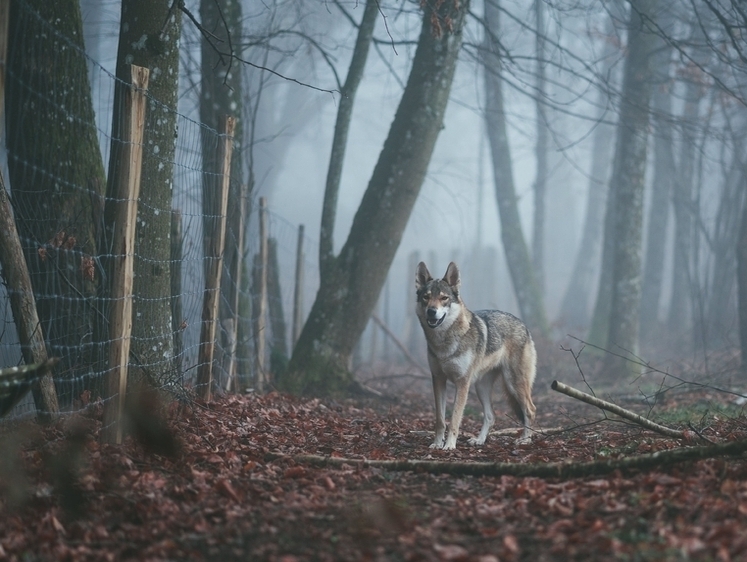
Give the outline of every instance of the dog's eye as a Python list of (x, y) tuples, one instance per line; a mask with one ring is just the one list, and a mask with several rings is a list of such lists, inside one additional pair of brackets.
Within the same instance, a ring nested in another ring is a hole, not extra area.
[(445, 295), (444, 295), (440, 297), (440, 301), (443, 303), (447, 303), (449, 301), (449, 297)]

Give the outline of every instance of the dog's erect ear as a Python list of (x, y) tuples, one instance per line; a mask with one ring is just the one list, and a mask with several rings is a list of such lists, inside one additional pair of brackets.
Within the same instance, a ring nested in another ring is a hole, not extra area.
[(423, 287), (430, 281), (433, 279), (424, 262), (420, 262), (417, 267), (416, 271), (415, 282), (416, 286), (416, 290), (420, 290)]
[(460, 287), (460, 274), (458, 268), (454, 262), (450, 262), (445, 275), (443, 279), (446, 281), (453, 291), (458, 295)]

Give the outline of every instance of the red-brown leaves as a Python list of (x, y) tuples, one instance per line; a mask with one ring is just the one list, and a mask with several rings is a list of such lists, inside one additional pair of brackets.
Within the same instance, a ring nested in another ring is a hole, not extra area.
[[(438, 459), (454, 461), (536, 462), (583, 461), (679, 447), (677, 442), (619, 425), (592, 425), (547, 437), (537, 436), (529, 447), (515, 447), (514, 436), (491, 436), (483, 447), (469, 447), (465, 440), (479, 429), (480, 420), (468, 415), (457, 451), (431, 451), (432, 406), (427, 398), (400, 396), (397, 402), (367, 405), (299, 399), (273, 394), (266, 396), (230, 396), (203, 406), (169, 412), (165, 420), (181, 446), (172, 459), (129, 439), (119, 448), (88, 439), (75, 484), (86, 500), (84, 511), (76, 520), (64, 511), (43, 459), (63, 454), (68, 445), (60, 427), (45, 429), (46, 441), (37, 440), (21, 449), (29, 500), (14, 512), (0, 502), (0, 558), (19, 559), (30, 554), (40, 559), (109, 560), (125, 559), (234, 560), (483, 560), (609, 560), (634, 557), (665, 558), (674, 552), (683, 557), (734, 560), (747, 557), (747, 469), (742, 461), (711, 460), (646, 472), (562, 481), (518, 477), (481, 478), (415, 473), (390, 473), (344, 465), (338, 469), (312, 467), (287, 459), (291, 455), (320, 454), (349, 458), (404, 459)], [(569, 414), (548, 400), (538, 400), (538, 423), (546, 428), (568, 423)], [(745, 422), (741, 419), (712, 421), (708, 431), (711, 438), (745, 438)], [(512, 421), (499, 415), (499, 426), (512, 427)], [(287, 455), (281, 460), (270, 460), (269, 453)]]

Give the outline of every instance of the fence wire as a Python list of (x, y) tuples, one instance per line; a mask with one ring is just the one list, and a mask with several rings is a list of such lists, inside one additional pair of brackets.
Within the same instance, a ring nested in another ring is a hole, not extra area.
[[(62, 410), (73, 411), (104, 397), (108, 325), (105, 262), (115, 254), (106, 251), (109, 226), (105, 221), (108, 164), (113, 146), (111, 128), (117, 78), (87, 56), (80, 45), (48, 23), (46, 19), (23, 2), (13, 2), (13, 30), (6, 68), (6, 135), (2, 141), (6, 160), (2, 170), (11, 198), (23, 250), (28, 266), (48, 354), (62, 359), (53, 375)], [(144, 165), (135, 244), (135, 294), (129, 370), (163, 387), (193, 389), (198, 366), (206, 265), (203, 230), (211, 217), (202, 200), (207, 175), (202, 155), (217, 145), (220, 133), (148, 97), (148, 111), (168, 112), (175, 120), (176, 148), (172, 159), (163, 147), (148, 144), (147, 138), (159, 131), (145, 129), (144, 153), (157, 170), (150, 173)], [(230, 342), (230, 327), (223, 321), (216, 332), (214, 379), (224, 386), (228, 380), (226, 357), (237, 356), (237, 376), (242, 387), (252, 386), (256, 372), (254, 342), (256, 319), (252, 317), (253, 279), (257, 279), (259, 241), (257, 231), (258, 205), (252, 204), (242, 233), (227, 226), (228, 245), (244, 236), (242, 280), (234, 278), (228, 264), (224, 264), (220, 309), (229, 311), (234, 304), (227, 301), (231, 287), (239, 291), (238, 338)], [(292, 347), (292, 321), (298, 228), (270, 209), (268, 227), (277, 266), (275, 278), (278, 285), (269, 297), (269, 313), (282, 316), (266, 324), (267, 356), (282, 362)], [(10, 304), (10, 294), (4, 278), (0, 291), (0, 368), (23, 364), (21, 346)], [(318, 284), (315, 243), (305, 238), (304, 319)], [(173, 190), (166, 200), (150, 197), (151, 181), (162, 168), (172, 169)], [(31, 416), (36, 411), (29, 395), (4, 418), (11, 420)], [(168, 244), (154, 244), (153, 224), (167, 224)], [(169, 291), (158, 290), (158, 279), (165, 277)], [(229, 201), (229, 210), (240, 202)]]

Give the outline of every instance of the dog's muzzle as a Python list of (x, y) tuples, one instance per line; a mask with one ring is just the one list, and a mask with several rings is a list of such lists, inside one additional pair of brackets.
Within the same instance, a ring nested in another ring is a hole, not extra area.
[(445, 312), (439, 318), (437, 315), (439, 311), (435, 308), (428, 308), (426, 315), (427, 316), (426, 320), (429, 327), (434, 328), (438, 327), (442, 323), (446, 316)]

